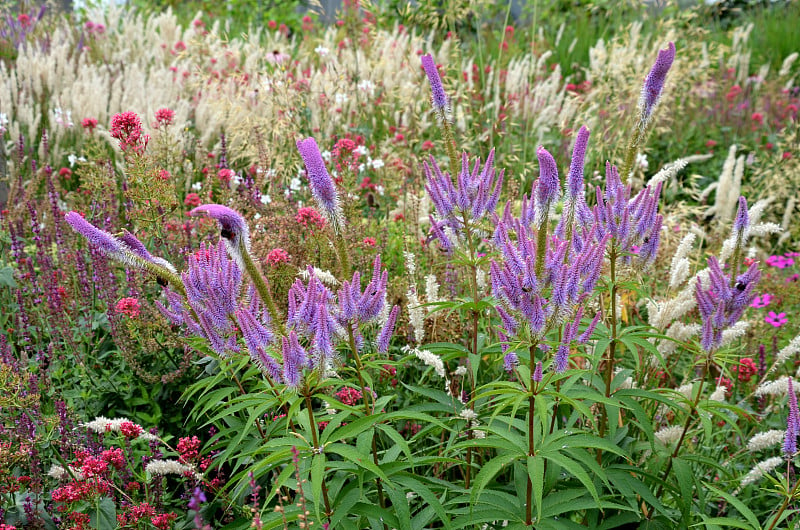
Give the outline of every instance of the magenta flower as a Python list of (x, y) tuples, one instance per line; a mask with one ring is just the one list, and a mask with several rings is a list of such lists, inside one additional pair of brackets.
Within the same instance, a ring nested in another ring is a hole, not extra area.
[(753, 301), (750, 305), (750, 307), (758, 308), (762, 308), (768, 306), (774, 297), (770, 293), (765, 293), (762, 295), (756, 296)]
[(765, 318), (765, 322), (777, 328), (781, 327), (788, 322), (788, 319), (785, 312), (777, 313), (771, 310)]
[(777, 255), (769, 256), (765, 261), (767, 265), (781, 269), (793, 266), (794, 264), (794, 260), (786, 257)]

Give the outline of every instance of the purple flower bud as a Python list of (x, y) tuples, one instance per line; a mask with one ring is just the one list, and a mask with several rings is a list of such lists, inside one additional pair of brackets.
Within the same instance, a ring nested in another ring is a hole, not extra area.
[(543, 378), (543, 371), (542, 362), (538, 361), (535, 366), (534, 371), (532, 375), (532, 380), (537, 383), (541, 382)]
[(430, 54), (426, 54), (421, 57), (422, 65), (428, 78), (432, 94), (432, 104), (437, 111), (443, 113), (447, 110), (448, 101), (435, 62)]
[(569, 347), (564, 344), (560, 344), (557, 349), (554, 361), (555, 369), (555, 373), (563, 373), (568, 368), (569, 354)]
[(556, 162), (552, 156), (543, 146), (539, 146), (537, 153), (540, 169), (540, 175), (538, 181), (536, 197), (536, 217), (535, 222), (538, 228), (540, 227), (549, 214), (551, 208), (558, 200), (560, 196), (560, 184)]
[(343, 216), (335, 184), (327, 170), (316, 142), (312, 136), (304, 140), (297, 141), (297, 146), (305, 165), (312, 194), (317, 202), (325, 218), (329, 221), (337, 232), (343, 224)]
[(584, 344), (589, 340), (597, 325), (601, 317), (601, 312), (598, 311), (584, 332), (576, 339), (579, 344)]
[(379, 353), (384, 353), (388, 352), (390, 340), (393, 334), (397, 316), (399, 310), (399, 306), (395, 305), (392, 309), (387, 320), (379, 334), (377, 342), (377, 349)]
[(676, 51), (674, 43), (670, 42), (667, 48), (659, 51), (656, 61), (647, 76), (644, 83), (640, 100), (640, 104), (643, 120), (648, 120), (660, 97), (666, 78), (667, 74), (671, 67), (675, 58)]

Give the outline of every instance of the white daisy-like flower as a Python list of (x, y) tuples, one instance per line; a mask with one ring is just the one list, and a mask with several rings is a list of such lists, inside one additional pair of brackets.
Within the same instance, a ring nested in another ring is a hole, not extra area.
[(202, 183), (200, 182), (196, 182), (191, 185), (191, 189), (194, 191), (200, 191), (202, 188)]
[(455, 375), (464, 377), (467, 373), (467, 369), (466, 366), (460, 365), (455, 371)]
[(292, 178), (289, 185), (289, 189), (293, 191), (297, 191), (301, 190), (302, 186), (302, 181), (299, 177), (296, 177)]

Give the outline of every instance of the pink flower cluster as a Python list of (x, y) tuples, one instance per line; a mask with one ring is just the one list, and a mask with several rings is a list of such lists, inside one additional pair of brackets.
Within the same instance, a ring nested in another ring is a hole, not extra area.
[(273, 267), (277, 266), (284, 263), (289, 263), (290, 259), (288, 252), (281, 248), (276, 248), (271, 250), (268, 254), (266, 259), (268, 264)]
[(751, 303), (749, 307), (759, 308), (767, 307), (774, 298), (774, 296), (768, 293), (764, 293), (764, 294), (756, 296)]
[(115, 307), (117, 312), (126, 315), (130, 318), (134, 318), (139, 316), (141, 307), (140, 302), (135, 298), (127, 297), (119, 300)]
[(157, 110), (155, 114), (156, 122), (156, 126), (168, 126), (172, 124), (174, 117), (175, 113), (173, 110), (166, 108), (162, 108)]
[(300, 224), (307, 228), (323, 228), (325, 225), (325, 220), (314, 208), (308, 207), (301, 207), (295, 217), (295, 220)]
[(124, 151), (128, 151), (129, 149), (138, 154), (143, 154), (149, 140), (149, 136), (143, 133), (141, 121), (136, 113), (129, 111), (113, 115), (111, 123), (111, 128), (110, 132), (111, 136), (120, 141), (120, 148)]
[[(793, 266), (795, 261), (788, 256), (772, 255), (765, 260), (767, 265), (781, 269)], [(795, 253), (788, 253), (793, 255), (797, 253)]]
[(362, 392), (353, 388), (348, 387), (344, 387), (338, 391), (334, 396), (342, 403), (349, 406), (354, 406), (357, 402), (361, 400), (363, 396)]

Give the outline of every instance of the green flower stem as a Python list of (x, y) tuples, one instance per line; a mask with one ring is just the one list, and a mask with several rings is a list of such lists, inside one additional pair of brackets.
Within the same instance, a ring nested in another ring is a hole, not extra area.
[(241, 249), (240, 253), (246, 270), (262, 300), (266, 305), (273, 324), (277, 329), (280, 335), (285, 336), (286, 332), (283, 322), (282, 316), (279, 311), (270, 292), (269, 287), (266, 280), (259, 270), (251, 255), (245, 249)]
[(620, 173), (620, 179), (623, 184), (625, 184), (631, 172), (638, 151), (646, 136), (646, 130), (647, 124), (640, 117), (637, 121), (630, 139)]
[(138, 267), (150, 273), (160, 279), (168, 283), (179, 293), (184, 296), (186, 295), (186, 291), (182, 281), (179, 275), (162, 266), (156, 264), (142, 258), (134, 254), (130, 253), (128, 256), (134, 263)]
[[(610, 262), (610, 280), (611, 284), (610, 297), (611, 315), (610, 319), (611, 329), (611, 340), (607, 350), (605, 361), (604, 379), (605, 383), (605, 397), (609, 398), (611, 394), (611, 384), (613, 376), (617, 341), (618, 339), (617, 330), (618, 319), (616, 302), (617, 294), (616, 269), (617, 249), (612, 245), (609, 258)], [(606, 406), (604, 403), (601, 409), (601, 420), (599, 426), (599, 432), (600, 438), (604, 436), (609, 421)], [(601, 457), (601, 453), (598, 449), (598, 462)]]
[[(529, 350), (529, 361), (531, 378), (529, 383), (530, 387), (529, 391), (528, 432), (528, 456), (531, 457), (535, 456), (534, 445), (534, 419), (536, 390), (532, 376), (535, 370), (536, 365), (535, 358), (536, 343), (531, 343)], [(527, 473), (526, 508), (526, 526), (532, 526), (532, 508), (533, 486), (529, 473)]]
[[(312, 452), (319, 450), (319, 440), (317, 430), (317, 424), (314, 417), (311, 399), (312, 392), (310, 388), (306, 386), (303, 393), (309, 419), (313, 445)], [(323, 494), (323, 498), (325, 510), (325, 515), (330, 525), (332, 513), (330, 504), (327, 487), (324, 476), (324, 468), (323, 473), (321, 488)]]
[(459, 158), (457, 152), (455, 138), (451, 123), (449, 121), (443, 111), (440, 115), (441, 127), (445, 142), (445, 146), (448, 154), (451, 176), (452, 178), (456, 178), (459, 173)]
[[(774, 517), (770, 525), (766, 530), (772, 530), (780, 519), (780, 517), (785, 510), (788, 506), (789, 502), (794, 498), (798, 491), (798, 487), (800, 487), (800, 479), (798, 479), (795, 484), (792, 490), (787, 495), (778, 511)], [(788, 482), (787, 485), (788, 488)]]
[[(352, 327), (348, 323), (348, 338), (350, 347), (353, 354), (356, 365), (356, 373), (361, 387), (363, 403), (364, 403), (365, 415), (369, 415), (374, 413), (374, 400), (371, 408), (367, 397), (372, 391), (366, 387), (362, 374), (364, 368), (358, 352)], [(380, 465), (377, 453), (377, 430), (374, 430), (372, 440), (372, 450), (373, 462), (376, 466)], [(376, 482), (379, 504), (384, 509), (386, 506), (381, 480), (378, 476)], [(384, 528), (388, 530), (387, 526), (384, 522)]]

